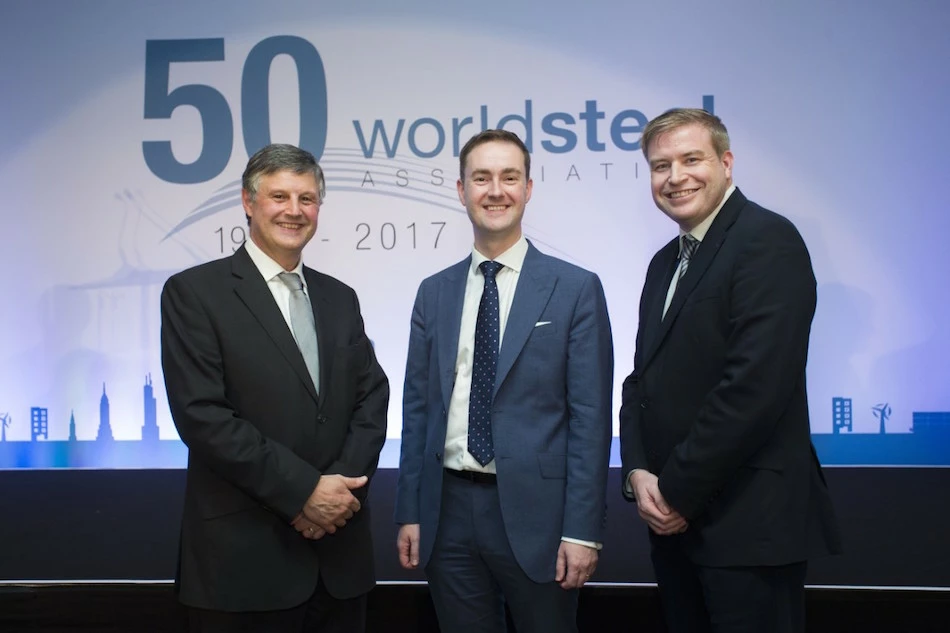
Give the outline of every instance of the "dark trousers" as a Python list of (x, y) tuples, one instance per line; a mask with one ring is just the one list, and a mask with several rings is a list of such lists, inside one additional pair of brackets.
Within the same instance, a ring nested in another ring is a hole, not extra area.
[[(446, 475), (444, 479), (441, 512), (432, 555), (425, 569), (441, 630), (447, 633), (500, 633), (506, 630), (504, 606), (507, 602), (517, 633), (576, 633), (577, 590), (565, 591), (556, 582), (536, 583), (525, 574), (514, 557), (503, 524), (496, 485), (467, 481)], [(552, 562), (557, 552), (551, 552)]]
[(189, 608), (189, 633), (363, 633), (366, 627), (366, 595), (344, 600), (334, 598), (327, 591), (321, 579), (310, 599), (301, 605), (287, 610), (256, 612), (227, 612), (193, 608)]
[(708, 567), (696, 565), (685, 556), (676, 544), (676, 537), (653, 540), (651, 555), (658, 583), (660, 598), (669, 633), (804, 633), (804, 584), (807, 562), (777, 566), (731, 567)]

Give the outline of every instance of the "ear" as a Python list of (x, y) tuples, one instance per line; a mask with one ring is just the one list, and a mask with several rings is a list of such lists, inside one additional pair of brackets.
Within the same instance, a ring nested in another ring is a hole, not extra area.
[(727, 150), (723, 155), (721, 160), (724, 166), (726, 178), (731, 181), (732, 177), (732, 170), (734, 161), (734, 157), (731, 151)]
[(466, 204), (464, 186), (463, 182), (460, 178), (457, 182), (457, 190), (459, 199), (463, 207), (467, 206)]
[(242, 188), (242, 192), (241, 196), (242, 200), (242, 205), (247, 216), (250, 217), (252, 216), (252, 202), (250, 194), (247, 190)]
[(530, 200), (533, 188), (533, 180), (529, 178), (526, 184), (525, 195), (525, 203), (529, 202)]

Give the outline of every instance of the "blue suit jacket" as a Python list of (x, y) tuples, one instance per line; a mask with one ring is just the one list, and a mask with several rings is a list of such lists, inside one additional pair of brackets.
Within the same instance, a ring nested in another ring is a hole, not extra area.
[[(492, 427), (501, 511), (510, 544), (520, 566), (536, 583), (554, 580), (557, 550), (562, 536), (601, 542), (605, 519), (605, 492), (611, 434), (613, 359), (611, 332), (602, 284), (595, 274), (541, 253), (529, 243), (500, 348), (492, 413)], [(405, 380), (401, 460), (395, 514), (397, 524), (419, 523), (421, 532), (420, 563), (428, 563), (439, 522), (447, 416), (454, 380), (466, 277), (471, 257), (421, 282), (413, 311)]]

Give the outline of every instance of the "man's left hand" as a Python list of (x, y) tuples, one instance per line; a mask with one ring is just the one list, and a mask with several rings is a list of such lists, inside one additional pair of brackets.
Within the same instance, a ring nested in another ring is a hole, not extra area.
[(303, 513), (299, 513), (291, 523), (295, 530), (308, 540), (318, 540), (323, 537), (326, 533), (321, 527), (307, 519)]
[(597, 565), (598, 559), (598, 550), (581, 544), (561, 541), (557, 556), (555, 581), (560, 583), (561, 587), (566, 590), (580, 588), (592, 575)]

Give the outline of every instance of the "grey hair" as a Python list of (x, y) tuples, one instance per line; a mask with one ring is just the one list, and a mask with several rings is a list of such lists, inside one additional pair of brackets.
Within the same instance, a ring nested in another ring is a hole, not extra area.
[(242, 177), (242, 187), (249, 195), (251, 200), (255, 200), (262, 177), (282, 171), (290, 171), (297, 174), (312, 173), (318, 185), (319, 195), (319, 202), (323, 202), (325, 195), (325, 181), (322, 169), (315, 158), (310, 152), (289, 144), (270, 144), (257, 151), (249, 160)]

